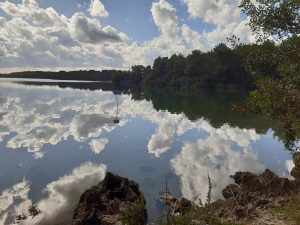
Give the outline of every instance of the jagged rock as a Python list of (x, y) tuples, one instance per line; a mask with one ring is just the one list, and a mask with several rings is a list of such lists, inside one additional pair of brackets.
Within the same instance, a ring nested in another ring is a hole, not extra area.
[(294, 167), (291, 171), (291, 176), (293, 176), (294, 177), (296, 181), (300, 181), (300, 168), (298, 168)]
[(243, 194), (250, 192), (253, 192), (262, 195), (277, 196), (284, 195), (288, 193), (298, 191), (298, 186), (295, 182), (288, 179), (279, 177), (273, 172), (267, 169), (260, 175), (255, 175), (248, 172), (238, 172), (233, 176), (231, 176), (236, 182), (239, 186), (240, 192)]
[[(239, 218), (247, 216), (255, 216), (258, 209), (262, 209), (273, 208), (281, 206), (294, 196), (298, 194), (300, 187), (299, 182), (279, 177), (274, 173), (270, 170), (266, 169), (263, 173), (258, 175), (252, 174), (248, 172), (236, 172), (235, 175), (231, 176), (234, 180), (236, 184), (231, 184), (226, 187), (222, 192), (225, 199), (224, 207), (220, 209), (219, 214), (221, 216), (224, 218)], [(298, 156), (293, 158), (297, 161), (300, 160)]]
[(293, 154), (293, 161), (295, 165), (296, 166), (292, 169), (291, 173), (291, 177), (292, 175), (296, 180), (296, 181), (300, 182), (300, 152), (297, 152)]
[[(108, 171), (104, 179), (104, 180), (97, 185), (92, 187), (84, 192), (81, 197), (79, 202), (74, 211), (72, 225), (123, 225), (122, 218), (122, 213), (131, 208), (142, 196), (138, 184), (125, 178), (113, 174)], [(145, 208), (142, 213), (143, 221), (139, 225), (143, 225), (147, 223), (147, 212)]]
[(164, 204), (169, 206), (171, 210), (172, 213), (175, 214), (177, 213), (184, 214), (192, 207), (192, 202), (184, 197), (180, 199), (178, 199), (174, 197), (169, 193), (165, 193), (160, 196), (160, 201)]
[(174, 197), (169, 193), (163, 193), (159, 198), (160, 202), (166, 205), (169, 205), (177, 200), (175, 197)]
[(175, 214), (178, 213), (182, 214), (186, 213), (190, 208), (191, 210), (192, 204), (193, 203), (189, 200), (185, 198), (181, 198), (180, 200), (178, 199), (174, 202), (171, 204), (171, 207), (173, 211)]
[(296, 168), (300, 168), (300, 152), (295, 152), (293, 155), (293, 161), (295, 165)]
[(237, 196), (239, 193), (238, 194), (239, 190), (239, 186), (235, 184), (231, 184), (229, 185), (225, 188), (222, 191), (223, 196), (225, 199), (229, 199), (229, 198)]

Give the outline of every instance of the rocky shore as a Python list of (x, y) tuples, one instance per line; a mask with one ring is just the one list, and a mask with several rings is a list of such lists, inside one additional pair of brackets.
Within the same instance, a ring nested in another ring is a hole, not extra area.
[(72, 225), (124, 225), (124, 218), (128, 217), (130, 213), (130, 209), (135, 207), (138, 202), (140, 206), (138, 213), (137, 218), (131, 218), (139, 220), (140, 224), (143, 225), (147, 223), (147, 216), (146, 203), (141, 192), (140, 192), (138, 184), (126, 178), (107, 172), (103, 181), (87, 190), (83, 193), (74, 211)]
[[(227, 186), (222, 192), (225, 200), (220, 200), (205, 206), (197, 206), (185, 198), (177, 199), (168, 194), (160, 199), (169, 207), (171, 215), (186, 220), (186, 224), (203, 224), (208, 225), (223, 224), (236, 224), (259, 225), (283, 224), (292, 225), (300, 224), (300, 221), (290, 219), (281, 215), (272, 213), (274, 209), (280, 209), (296, 199), (300, 199), (300, 152), (293, 154), (293, 159), (295, 166), (290, 173), (296, 180), (279, 177), (273, 172), (267, 169), (262, 173), (257, 175), (247, 172), (237, 172), (232, 176), (234, 183)], [(104, 180), (97, 185), (89, 189), (83, 193), (77, 206), (74, 211), (72, 225), (123, 225), (128, 224), (143, 225), (147, 224), (147, 218), (146, 203), (137, 183), (108, 172)], [(209, 219), (209, 215), (218, 219), (212, 220)], [(219, 223), (209, 221), (221, 221)]]

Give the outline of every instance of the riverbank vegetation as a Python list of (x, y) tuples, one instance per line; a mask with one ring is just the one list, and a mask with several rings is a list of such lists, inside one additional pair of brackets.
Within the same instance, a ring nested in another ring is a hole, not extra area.
[[(251, 49), (258, 47), (255, 45), (241, 45), (231, 48), (222, 43), (206, 53), (199, 50), (195, 50), (186, 56), (179, 54), (175, 54), (170, 57), (159, 57), (154, 60), (153, 66), (148, 66), (138, 65), (132, 66), (131, 70), (126, 71), (116, 70), (109, 70), (97, 71), (93, 70), (85, 71), (74, 71), (68, 72), (64, 71), (56, 72), (47, 72), (35, 71), (19, 72), (8, 74), (1, 74), (0, 77), (21, 78), (44, 79), (68, 80), (103, 81), (112, 81), (116, 88), (143, 87), (170, 87), (182, 90), (197, 90), (205, 88), (212, 89), (249, 89), (254, 87), (254, 76), (246, 70), (243, 64)], [(261, 63), (258, 70), (265, 71), (272, 71), (272, 74), (276, 74), (276, 67), (272, 65)], [(262, 44), (276, 48), (275, 43), (269, 41)]]
[[(250, 25), (254, 34), (258, 35), (258, 43), (267, 38), (271, 38), (276, 41), (276, 46), (272, 45), (257, 45), (257, 48), (253, 48), (245, 61), (245, 65), (248, 71), (253, 74), (258, 72), (262, 75), (256, 81), (256, 89), (250, 93), (250, 103), (252, 110), (263, 115), (269, 119), (276, 119), (280, 121), (281, 125), (281, 132), (282, 136), (285, 140), (285, 147), (290, 150), (294, 150), (297, 148), (296, 144), (299, 140), (300, 134), (300, 43), (300, 5), (298, 0), (290, 0), (286, 1), (274, 0), (259, 0), (257, 5), (253, 4), (250, 0), (243, 0), (240, 6), (243, 10), (250, 18)], [(275, 67), (276, 71), (259, 71), (261, 62)]]

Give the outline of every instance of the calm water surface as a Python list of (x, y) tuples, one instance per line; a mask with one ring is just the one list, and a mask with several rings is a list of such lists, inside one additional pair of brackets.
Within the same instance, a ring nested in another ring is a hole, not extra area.
[(221, 198), (221, 189), (231, 182), (230, 175), (237, 171), (261, 172), (264, 168), (270, 168), (280, 175), (287, 177), (292, 166), (291, 155), (285, 151), (282, 143), (276, 136), (275, 128), (254, 115), (239, 116), (230, 111), (230, 104), (243, 101), (244, 97), (240, 94), (202, 93), (195, 95), (184, 93), (165, 92), (124, 94), (117, 96), (111, 91), (93, 90), (83, 90), (68, 88), (63, 89), (55, 86), (34, 86), (21, 84), (5, 83), (0, 81), (0, 224), (12, 224), (18, 214), (26, 214), (29, 206), (36, 205), (43, 212), (32, 220), (30, 216), (23, 224), (67, 224), (72, 216), (72, 212), (82, 192), (86, 189), (102, 180), (107, 170), (132, 179), (139, 183), (141, 191), (145, 194), (150, 220), (154, 222), (163, 207), (158, 200), (159, 192), (164, 189), (166, 176), (169, 188), (174, 195), (196, 200), (200, 198), (205, 201), (207, 190), (207, 175), (209, 174), (214, 185), (213, 199)]

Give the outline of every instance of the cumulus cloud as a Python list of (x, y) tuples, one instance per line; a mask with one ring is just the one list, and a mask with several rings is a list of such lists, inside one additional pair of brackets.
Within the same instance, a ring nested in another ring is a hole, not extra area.
[(238, 2), (237, 0), (231, 1), (233, 0), (212, 0), (208, 1), (204, 0), (181, 0), (182, 2), (186, 4), (188, 8), (188, 12), (189, 12), (192, 18), (200, 18), (204, 20), (204, 21), (208, 23), (212, 23), (218, 25), (224, 25), (229, 24), (233, 22), (239, 21), (240, 17), (241, 10), (238, 7)]
[(82, 12), (75, 13), (68, 18), (64, 15), (60, 15), (56, 10), (51, 8), (42, 9), (35, 0), (25, 0), (18, 4), (6, 1), (0, 3), (0, 8), (6, 14), (13, 17), (7, 21), (0, 18), (0, 33), (1, 37), (0, 54), (0, 70), (5, 72), (17, 70), (55, 69), (108, 69), (112, 68), (127, 69), (136, 64), (152, 64), (154, 59), (159, 56), (167, 56), (178, 53), (187, 54), (196, 49), (206, 51), (211, 49), (220, 42), (226, 42), (226, 38), (234, 34), (245, 42), (253, 41), (250, 30), (247, 24), (248, 20), (240, 19), (240, 11), (237, 6), (237, 1), (221, 0), (206, 1), (190, 0), (182, 0), (183, 4), (186, 4), (191, 17), (195, 19), (201, 19), (216, 26), (211, 30), (200, 33), (192, 29), (186, 24), (180, 25), (175, 7), (166, 0), (161, 0), (153, 3), (151, 8), (152, 20), (160, 32), (159, 35), (150, 40), (139, 42), (133, 40), (125, 34), (111, 26), (102, 26), (98, 19), (109, 15), (102, 3), (98, 0), (91, 1), (88, 11), (95, 18), (90, 18)]
[(180, 177), (181, 183), (181, 189), (182, 195), (189, 199), (196, 200), (200, 199), (205, 202), (208, 189), (208, 174), (210, 177), (213, 183), (218, 185), (212, 189), (212, 201), (222, 197), (221, 190), (232, 181), (229, 177), (229, 175), (233, 174), (237, 171), (247, 171), (257, 173), (262, 171), (263, 167), (258, 161), (255, 153), (251, 150), (239, 147), (235, 149), (233, 141), (224, 140), (221, 136), (211, 136), (206, 139), (200, 139), (195, 142), (189, 142), (184, 145), (180, 153), (175, 158), (171, 160), (171, 164), (175, 173)]
[[(32, 152), (37, 159), (44, 155), (37, 153), (42, 151), (45, 144), (50, 144), (55, 145), (63, 140), (67, 140), (70, 136), (80, 143), (92, 138), (96, 140), (89, 141), (92, 149), (95, 153), (100, 153), (108, 141), (100, 138), (103, 131), (107, 132), (111, 132), (118, 127), (123, 126), (128, 122), (123, 118), (118, 125), (114, 123), (115, 113), (116, 107), (115, 98), (112, 93), (100, 91), (68, 90), (51, 87), (32, 87), (28, 88), (25, 86), (13, 84), (0, 84), (3, 94), (0, 100), (0, 125), (3, 129), (0, 135), (0, 139), (9, 134), (14, 134), (7, 140), (6, 147), (12, 149), (27, 148), (28, 152)], [(147, 145), (149, 154), (159, 157), (170, 149), (175, 136), (181, 136), (192, 129), (197, 129), (205, 132), (210, 136), (217, 136), (224, 140), (233, 142), (240, 147), (247, 148), (253, 142), (259, 140), (260, 136), (256, 133), (254, 129), (242, 129), (225, 124), (217, 129), (213, 127), (210, 123), (203, 118), (196, 121), (192, 122), (183, 114), (173, 114), (167, 111), (156, 111), (153, 107), (152, 103), (147, 101), (134, 101), (127, 94), (119, 98), (120, 113), (123, 117), (127, 116), (134, 117), (140, 117), (153, 123), (157, 127), (151, 136)], [(33, 100), (32, 95), (36, 96)], [(45, 88), (47, 92), (45, 96)], [(22, 93), (21, 98), (19, 93)]]
[(100, 0), (91, 0), (90, 6), (88, 10), (91, 15), (91, 16), (98, 17), (96, 16), (103, 17), (108, 17), (109, 15), (109, 14), (106, 10), (104, 6)]
[(3, 2), (0, 2), (0, 10), (1, 8), (4, 12), (5, 13), (10, 16), (19, 16), (23, 14), (24, 14), (24, 9), (20, 7), (19, 6), (21, 5), (17, 5), (7, 1)]
[(47, 197), (42, 199), (37, 202), (37, 208), (42, 211), (37, 217), (32, 218), (27, 214), (28, 210), (32, 205), (32, 202), (29, 198), (28, 194), (30, 190), (30, 186), (29, 182), (25, 180), (4, 191), (0, 196), (0, 220), (1, 224), (13, 224), (14, 220), (17, 215), (26, 215), (28, 220), (23, 221), (22, 224), (26, 225), (62, 223), (67, 223), (71, 220), (73, 211), (82, 193), (91, 186), (95, 185), (105, 178), (106, 166), (102, 164), (95, 164), (88, 162), (72, 170), (70, 174), (60, 177), (59, 179), (48, 184), (44, 190), (44, 192)]
[(43, 212), (39, 216), (34, 219), (34, 224), (41, 224), (41, 222), (46, 224), (50, 222), (66, 221), (67, 214), (71, 220), (73, 211), (82, 193), (91, 186), (95, 185), (104, 179), (105, 174), (106, 170), (106, 166), (102, 164), (95, 164), (88, 162), (75, 169), (74, 168), (71, 174), (61, 177), (56, 181), (52, 182), (48, 184), (44, 191), (48, 196), (47, 198), (40, 200), (37, 204), (38, 208)]
[(82, 13), (76, 13), (69, 18), (63, 15), (58, 14), (56, 10), (50, 7), (45, 9), (39, 7), (36, 1), (31, 0), (16, 4), (6, 1), (0, 3), (0, 10), (2, 9), (4, 13), (13, 17), (6, 21), (2, 16), (0, 20), (0, 31), (1, 43), (0, 52), (1, 56), (0, 65), (4, 70), (9, 68), (18, 67), (26, 70), (26, 67), (51, 68), (65, 67), (76, 68), (92, 68), (99, 67), (99, 60), (103, 67), (122, 67), (123, 60), (121, 55), (121, 60), (114, 59), (111, 52), (116, 52), (114, 46), (127, 39), (126, 35), (109, 26), (102, 27), (98, 20), (89, 18)]
[(170, 4), (165, 0), (161, 0), (158, 2), (153, 2), (151, 10), (154, 22), (158, 27), (162, 33), (162, 35), (164, 35), (172, 39), (172, 38), (177, 36), (178, 30), (178, 19), (176, 13), (176, 9)]
[(0, 196), (0, 223), (5, 225), (6, 224), (12, 224), (14, 223), (13, 219), (18, 215), (22, 214), (22, 213), (27, 211), (28, 209), (32, 204), (32, 203), (28, 198), (28, 194), (30, 190), (30, 186), (28, 182), (24, 180), (23, 181), (3, 191)]
[(100, 154), (105, 148), (105, 147), (109, 142), (109, 140), (104, 138), (102, 139), (95, 139), (93, 140), (89, 143), (93, 152), (96, 154)]
[[(33, 87), (27, 88), (21, 85), (16, 85), (1, 83), (1, 91), (6, 89), (6, 96), (1, 96), (0, 101), (0, 140), (3, 140), (4, 136), (11, 134), (15, 134), (7, 140), (6, 147), (12, 149), (26, 148), (29, 152), (33, 153), (36, 158), (42, 157), (41, 152), (45, 144), (50, 144), (55, 145), (71, 136), (77, 141), (81, 142), (85, 141), (89, 138), (98, 138), (103, 131), (110, 132), (117, 127), (122, 126), (126, 124), (126, 120), (122, 119), (119, 124), (113, 124), (116, 107), (115, 98), (111, 92), (95, 92), (68, 90), (64, 90), (57, 88), (35, 88)], [(22, 91), (22, 98), (16, 95)], [(42, 94), (47, 89), (47, 95)], [(30, 98), (32, 93), (36, 98)], [(130, 101), (129, 95), (125, 100)], [(119, 99), (121, 105), (123, 100)], [(87, 98), (87, 93), (90, 97)], [(17, 92), (12, 90), (18, 90)]]
[(74, 130), (74, 137), (78, 140), (78, 137), (80, 137), (80, 140), (83, 141), (91, 137), (97, 137), (101, 135), (102, 129), (109, 131), (110, 131), (115, 128), (115, 124), (113, 122), (114, 118), (108, 116), (96, 114), (90, 114), (86, 115), (79, 115), (79, 117), (75, 119), (74, 123), (72, 124), (75, 126), (75, 130), (72, 125), (71, 129)]
[(35, 0), (22, 0), (22, 2), (24, 6), (25, 7), (31, 9), (37, 9), (39, 7), (37, 1)]
[(171, 115), (166, 114), (162, 116), (158, 115), (158, 116), (161, 120), (160, 119), (159, 125), (155, 132), (151, 137), (148, 143), (148, 149), (150, 154), (154, 154), (156, 157), (160, 157), (160, 155), (170, 149), (173, 141), (174, 134), (174, 130), (176, 125), (176, 121), (173, 120)]
[(94, 19), (87, 18), (83, 13), (77, 13), (72, 16), (70, 26), (71, 33), (73, 36), (75, 38), (81, 42), (86, 43), (94, 44), (101, 43), (106, 41), (110, 41), (117, 42), (122, 41), (126, 39), (126, 35), (118, 33), (117, 30), (110, 26), (105, 26), (107, 27), (102, 28), (98, 20)]
[(219, 43), (227, 43), (226, 38), (234, 35), (240, 38), (241, 42), (247, 43), (255, 41), (255, 37), (251, 33), (251, 29), (247, 24), (249, 19), (244, 19), (246, 20), (231, 23), (225, 26), (219, 25), (213, 30), (208, 32), (204, 32), (200, 33), (191, 29), (188, 25), (185, 24), (181, 27), (182, 37), (189, 49), (194, 49), (192, 48), (199, 49), (205, 51), (209, 50), (216, 46)]

